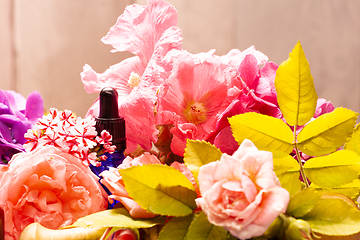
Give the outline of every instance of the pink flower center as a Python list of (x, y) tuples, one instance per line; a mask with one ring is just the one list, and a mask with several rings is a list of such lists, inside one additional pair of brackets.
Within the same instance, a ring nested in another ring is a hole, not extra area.
[(132, 89), (138, 86), (140, 82), (141, 78), (137, 73), (133, 72), (131, 72), (128, 82), (128, 84)]
[(184, 115), (188, 122), (195, 124), (199, 124), (205, 121), (206, 119), (206, 109), (204, 105), (203, 104), (199, 102), (195, 102), (195, 103), (188, 105), (188, 106), (184, 111)]

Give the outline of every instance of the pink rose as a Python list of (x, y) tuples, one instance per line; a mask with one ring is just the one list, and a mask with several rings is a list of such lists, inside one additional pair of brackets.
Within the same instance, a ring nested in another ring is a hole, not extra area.
[(14, 156), (10, 162), (8, 169), (3, 175), (0, 181), (0, 207), (5, 211), (5, 229), (6, 239), (18, 239), (22, 230), (31, 223), (38, 222), (42, 225), (48, 228), (55, 229), (71, 224), (79, 218), (106, 209), (107, 205), (106, 198), (106, 193), (103, 191), (98, 182), (98, 177), (92, 173), (90, 169), (83, 164), (81, 160), (52, 146), (41, 146), (29, 153), (20, 153)]
[(245, 139), (236, 152), (231, 156), (223, 154), (220, 161), (212, 162), (201, 167), (199, 172), (198, 179), (202, 197), (195, 200), (202, 209), (212, 224), (223, 227), (236, 237), (242, 239), (246, 239), (262, 235), (278, 215), (286, 211), (289, 200), (289, 194), (285, 189), (281, 188), (280, 184), (273, 170), (273, 161), (271, 152), (259, 151), (252, 142)]

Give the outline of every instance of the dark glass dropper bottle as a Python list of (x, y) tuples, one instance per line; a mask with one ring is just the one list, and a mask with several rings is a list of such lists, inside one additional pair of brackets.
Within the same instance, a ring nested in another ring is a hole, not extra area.
[[(124, 151), (126, 148), (125, 121), (124, 118), (120, 117), (118, 111), (118, 95), (117, 91), (113, 88), (109, 87), (104, 87), (100, 93), (99, 99), (100, 105), (99, 117), (95, 118), (96, 124), (94, 125), (99, 136), (103, 130), (107, 130), (112, 136), (112, 144), (116, 146), (116, 150), (113, 154), (105, 153), (107, 157), (106, 161), (101, 161), (101, 166), (97, 167), (90, 165), (91, 170), (98, 176), (102, 171), (107, 170), (111, 167), (116, 167), (121, 164), (125, 157), (124, 155)], [(104, 185), (103, 188), (110, 194), (111, 194)], [(108, 208), (112, 208), (114, 204), (110, 205), (110, 203)]]

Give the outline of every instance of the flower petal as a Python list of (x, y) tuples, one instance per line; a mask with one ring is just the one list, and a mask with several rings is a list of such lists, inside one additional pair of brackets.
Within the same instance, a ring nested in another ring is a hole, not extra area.
[(177, 12), (175, 8), (167, 2), (160, 0), (149, 0), (146, 7), (135, 4), (126, 7), (125, 11), (118, 19), (116, 24), (111, 28), (109, 32), (102, 40), (105, 44), (109, 44), (115, 48), (112, 52), (119, 51), (128, 51), (137, 55), (143, 59), (150, 59), (151, 56), (154, 49), (153, 43), (156, 43), (166, 29), (177, 24)]
[(259, 75), (259, 67), (258, 67), (256, 58), (252, 55), (250, 54), (248, 55), (247, 55), (241, 63), (238, 70), (240, 72), (240, 76), (249, 88), (250, 89), (254, 89), (254, 88), (257, 83), (257, 79)]
[(31, 123), (33, 126), (38, 120), (38, 119), (42, 117), (44, 113), (44, 108), (43, 99), (39, 92), (35, 91), (32, 91), (28, 96), (26, 102), (25, 115), (26, 117)]

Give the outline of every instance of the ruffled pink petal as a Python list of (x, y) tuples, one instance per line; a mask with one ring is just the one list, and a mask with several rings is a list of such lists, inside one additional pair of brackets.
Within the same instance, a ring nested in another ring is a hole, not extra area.
[(106, 170), (104, 171), (100, 174), (103, 178), (100, 180), (103, 185), (107, 187), (112, 194), (111, 198), (114, 195), (119, 196), (128, 197), (128, 194), (124, 186), (123, 185), (120, 174), (118, 170), (114, 168), (107, 171)]
[(257, 83), (257, 79), (259, 75), (259, 67), (258, 67), (256, 58), (253, 55), (249, 54), (250, 55), (246, 55), (244, 59), (241, 63), (238, 70), (240, 72), (240, 76), (249, 88), (250, 89), (254, 89), (254, 88)]
[(258, 83), (254, 90), (257, 96), (267, 101), (277, 105), (277, 96), (274, 83), (275, 78), (276, 74), (276, 69), (277, 71), (278, 65), (276, 64), (271, 62), (267, 62), (262, 68), (260, 71), (260, 77), (258, 81)]
[(211, 163), (201, 166), (199, 172), (198, 176), (198, 180), (200, 187), (200, 191), (202, 195), (206, 192), (210, 190), (213, 184), (224, 179), (236, 179), (240, 180), (238, 176), (242, 174), (243, 170), (242, 165), (239, 160), (232, 157), (224, 153), (221, 157), (220, 161), (211, 162)]
[(250, 54), (254, 56), (257, 60), (257, 64), (260, 65), (264, 64), (268, 61), (268, 57), (264, 54), (261, 52), (256, 50), (254, 46), (252, 46), (248, 48), (241, 52), (241, 51), (237, 49), (233, 49), (228, 52), (227, 54), (220, 57), (223, 62), (232, 65), (237, 68), (238, 68), (241, 63), (245, 57), (246, 55)]
[(144, 97), (146, 96), (137, 95), (136, 92), (132, 92), (128, 97), (128, 101), (119, 106), (119, 114), (124, 117), (126, 124), (127, 149), (126, 150), (127, 152), (131, 152), (135, 150), (138, 144), (143, 148), (150, 151), (152, 142), (156, 142), (158, 131), (155, 126), (155, 120), (153, 110), (153, 102), (151, 102), (151, 99)]
[(326, 99), (320, 98), (317, 100), (317, 104), (314, 116), (314, 118), (316, 118), (323, 114), (332, 112), (335, 109), (333, 105), (330, 101), (328, 101), (324, 100)]
[(172, 152), (180, 156), (183, 156), (186, 146), (186, 139), (196, 139), (196, 134), (198, 130), (197, 126), (191, 123), (181, 123), (183, 124), (178, 124), (170, 130), (173, 135), (173, 136), (170, 147), (171, 147)]
[(260, 207), (262, 211), (254, 222), (256, 224), (267, 226), (281, 213), (285, 213), (289, 202), (290, 196), (288, 191), (287, 191), (283, 188), (277, 186), (266, 190), (268, 191), (264, 194), (262, 203), (261, 203)]
[[(217, 130), (220, 130), (230, 125), (228, 121), (228, 118), (233, 116), (247, 112), (251, 112), (255, 110), (253, 110), (246, 108), (248, 102), (243, 100), (243, 99), (240, 100), (236, 99), (238, 100), (233, 100), (233, 102), (224, 110), (220, 116), (218, 121), (216, 125), (217, 126)], [(239, 95), (242, 96), (244, 95)]]
[(147, 62), (142, 62), (139, 57), (135, 56), (126, 59), (117, 64), (109, 67), (105, 72), (100, 74), (95, 72), (90, 66), (86, 64), (83, 68), (83, 72), (81, 72), (81, 78), (84, 85), (85, 90), (89, 93), (95, 92), (99, 92), (105, 87), (110, 86), (114, 88), (118, 91), (119, 95), (119, 99), (120, 103), (126, 96), (130, 94), (131, 90), (128, 84), (129, 78), (132, 72), (136, 73), (140, 76), (142, 75), (145, 69)]
[(138, 166), (152, 164), (161, 164), (161, 163), (157, 157), (153, 155), (148, 152), (145, 152), (145, 153), (135, 158), (127, 157), (124, 159), (122, 164), (118, 166), (118, 169), (123, 169), (128, 168), (134, 166)]
[(214, 145), (221, 150), (222, 153), (226, 153), (230, 155), (232, 154), (238, 149), (239, 145), (235, 139), (234, 139), (231, 128), (230, 126), (223, 128), (216, 136), (214, 140)]
[(232, 156), (238, 159), (239, 159), (243, 158), (246, 154), (250, 152), (255, 152), (259, 150), (256, 147), (250, 140), (246, 139), (241, 143), (241, 144), (238, 149)]
[(177, 24), (177, 13), (175, 8), (168, 3), (161, 0), (149, 0), (147, 6), (145, 7), (135, 4), (126, 7), (124, 12), (118, 19), (116, 24), (111, 28), (109, 32), (102, 40), (105, 44), (109, 44), (116, 48), (112, 51), (128, 51), (137, 55), (143, 59), (150, 59), (151, 56), (154, 49), (154, 44), (158, 41), (165, 30)]

